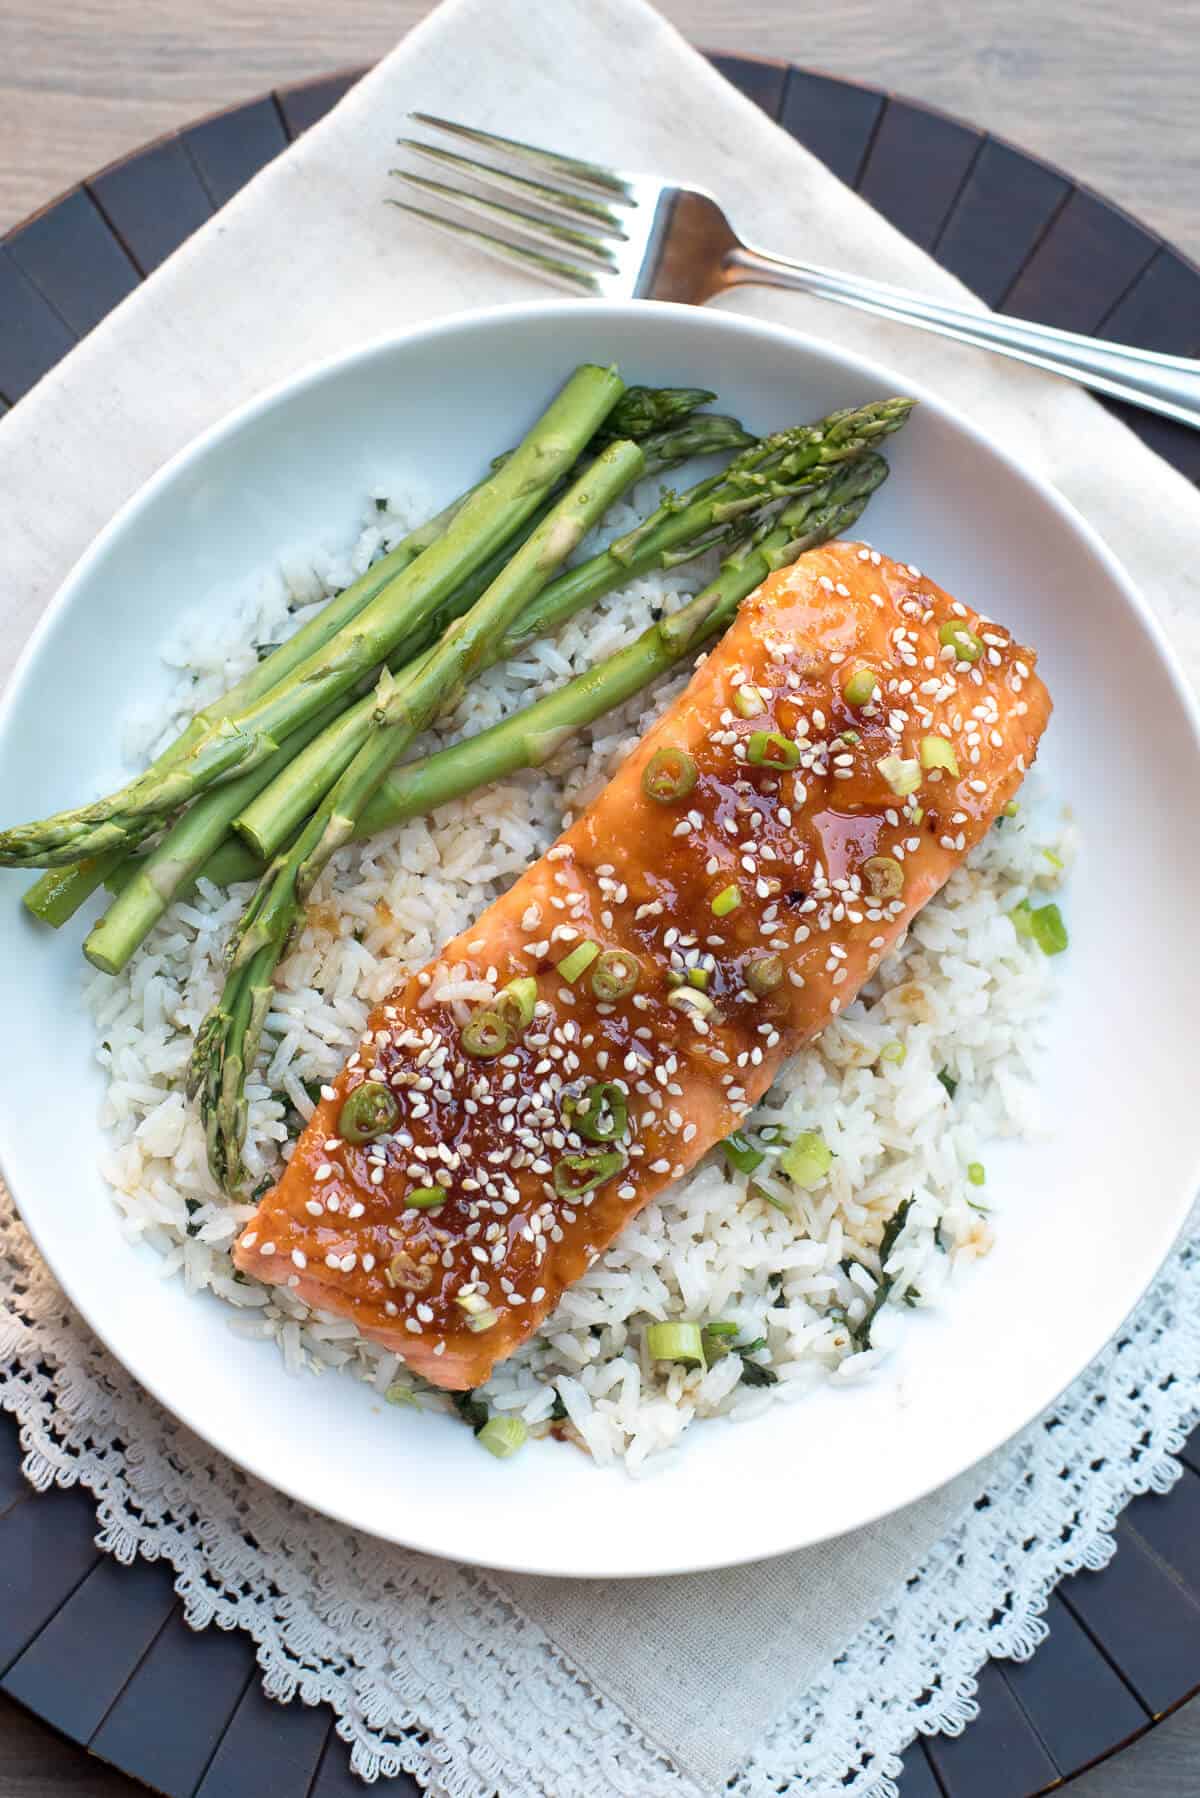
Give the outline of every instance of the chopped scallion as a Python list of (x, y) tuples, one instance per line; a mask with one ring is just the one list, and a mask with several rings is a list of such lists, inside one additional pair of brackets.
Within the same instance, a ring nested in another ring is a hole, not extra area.
[(591, 982), (593, 992), (598, 999), (607, 1002), (619, 1000), (635, 990), (639, 982), (641, 970), (637, 957), (624, 950), (610, 949), (602, 952), (593, 968)]
[(438, 1183), (431, 1187), (413, 1187), (405, 1194), (404, 1203), (407, 1208), (423, 1210), (436, 1209), (444, 1204), (448, 1196), (447, 1190)]
[(649, 1325), (646, 1334), (646, 1347), (650, 1358), (657, 1362), (671, 1362), (691, 1366), (705, 1366), (704, 1345), (700, 1326), (693, 1322), (668, 1322)]
[(949, 1098), (953, 1100), (957, 1092), (959, 1083), (956, 1077), (951, 1074), (948, 1068), (944, 1067), (938, 1071), (937, 1078), (945, 1090)]
[(455, 1297), (454, 1303), (466, 1314), (467, 1329), (479, 1333), (494, 1327), (498, 1320), (498, 1314), (483, 1295), (477, 1292), (460, 1292)]
[(746, 1135), (742, 1132), (733, 1132), (721, 1145), (727, 1164), (734, 1170), (746, 1175), (752, 1174), (765, 1160), (764, 1154), (755, 1148)]
[(589, 939), (578, 944), (556, 965), (558, 974), (570, 985), (577, 981), (601, 954), (600, 945)]
[(959, 775), (959, 766), (952, 746), (943, 736), (934, 734), (925, 736), (921, 740), (919, 751), (921, 766), (927, 770), (945, 770), (955, 777)]
[(979, 1187), (985, 1185), (986, 1175), (984, 1165), (978, 1162), (973, 1162), (967, 1165), (966, 1173), (968, 1181), (974, 1186)]
[(1058, 906), (1052, 903), (1034, 909), (1031, 914), (1032, 935), (1044, 954), (1051, 955), (1063, 952), (1068, 946), (1068, 934)]
[(687, 796), (695, 787), (698, 776), (696, 764), (693, 757), (684, 749), (671, 747), (657, 750), (648, 761), (642, 775), (642, 787), (646, 797), (660, 804), (671, 804)]
[(952, 619), (939, 626), (938, 637), (941, 644), (952, 649), (957, 660), (973, 663), (979, 660), (983, 652), (983, 645), (980, 639), (963, 620)]
[(509, 1458), (525, 1444), (528, 1434), (526, 1425), (522, 1418), (514, 1414), (497, 1414), (490, 1417), (478, 1433), (477, 1439), (480, 1445), (499, 1460)]
[(711, 902), (711, 911), (717, 917), (725, 917), (735, 910), (741, 903), (740, 892), (734, 884), (723, 889)]
[(859, 668), (852, 673), (844, 685), (843, 694), (847, 704), (856, 709), (863, 707), (870, 703), (878, 688), (878, 678), (872, 670), (865, 668)]
[(784, 975), (784, 968), (782, 960), (778, 955), (756, 956), (746, 965), (745, 974), (746, 987), (757, 996), (765, 997), (778, 988), (782, 982)]
[(794, 1185), (807, 1189), (817, 1186), (827, 1175), (832, 1165), (833, 1153), (820, 1134), (815, 1132), (805, 1132), (798, 1135), (779, 1159), (779, 1168)]
[(618, 1150), (563, 1155), (554, 1166), (553, 1185), (558, 1196), (565, 1199), (577, 1199), (593, 1191), (622, 1170), (627, 1157)]
[(562, 1109), (569, 1126), (579, 1135), (594, 1143), (618, 1142), (626, 1133), (628, 1117), (627, 1097), (621, 1087), (611, 1082), (596, 1082), (589, 1087), (581, 1099), (572, 1097), (564, 1099)]
[(735, 693), (733, 702), (734, 708), (742, 718), (748, 719), (759, 714), (765, 710), (765, 702), (761, 690), (752, 684), (747, 683), (738, 687)]
[(900, 863), (894, 857), (877, 855), (868, 858), (862, 865), (862, 874), (868, 893), (874, 900), (892, 900), (902, 892), (904, 884), (904, 872)]
[(461, 1042), (464, 1053), (473, 1058), (493, 1058), (502, 1053), (509, 1046), (510, 1038), (508, 1026), (500, 1011), (493, 1007), (483, 1006), (474, 1012), (462, 1030)]
[(751, 735), (747, 747), (747, 760), (751, 765), (777, 771), (788, 771), (799, 765), (801, 753), (797, 744), (779, 731), (757, 731)]
[(710, 981), (710, 971), (706, 968), (699, 966), (688, 967), (686, 978), (688, 983), (693, 987), (701, 991), (706, 991)]
[(690, 985), (682, 984), (668, 994), (667, 1002), (676, 1009), (689, 1012), (696, 1016), (706, 1017), (715, 1010), (714, 1002), (707, 994)]
[(892, 1040), (883, 1046), (880, 1052), (880, 1059), (885, 1062), (899, 1066), (905, 1062), (907, 1050), (905, 1046), (900, 1040)]
[(511, 979), (499, 992), (494, 1007), (514, 1037), (521, 1035), (532, 1021), (536, 1006), (538, 988), (536, 979), (530, 976)]
[(920, 763), (917, 758), (905, 759), (893, 753), (876, 762), (877, 769), (893, 793), (900, 798), (904, 798), (919, 789), (921, 777)]
[(338, 1134), (348, 1142), (358, 1145), (373, 1141), (384, 1135), (394, 1127), (400, 1115), (399, 1104), (388, 1087), (377, 1081), (366, 1081), (348, 1096), (338, 1116)]

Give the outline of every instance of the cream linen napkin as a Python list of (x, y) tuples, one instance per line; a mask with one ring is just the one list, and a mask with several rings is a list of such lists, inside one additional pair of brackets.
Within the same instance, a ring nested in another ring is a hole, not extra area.
[[(0, 425), (0, 539), (7, 548), (0, 618), (0, 676), (74, 560), (117, 507), (171, 454), (221, 415), (304, 364), (394, 328), (469, 306), (536, 295), (526, 277), (430, 237), (383, 203), (394, 141), (410, 108), (421, 107), (636, 168), (661, 169), (718, 191), (746, 234), (783, 253), (793, 246), (824, 261), (961, 300), (964, 291), (716, 76), (642, 0), (448, 0), (324, 122), (256, 180), (128, 300)], [(985, 1482), (984, 1469), (856, 1537), (749, 1569), (612, 1586), (505, 1577), (507, 1594), (701, 1791), (715, 1792), (758, 1745), (769, 1722), (886, 1602)], [(791, 295), (744, 289), (723, 304), (825, 334), (903, 368), (995, 432), (1090, 517), (1160, 610), (1199, 613), (1200, 496), (1079, 390), (984, 354)]]

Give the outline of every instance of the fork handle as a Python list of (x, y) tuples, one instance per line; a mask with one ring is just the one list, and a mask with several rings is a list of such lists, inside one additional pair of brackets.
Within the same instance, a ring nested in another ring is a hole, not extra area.
[(727, 285), (756, 284), (803, 291), (1005, 355), (1076, 380), (1087, 387), (1200, 429), (1200, 361), (1141, 349), (989, 312), (977, 312), (946, 304), (899, 287), (805, 263), (793, 262), (742, 245), (728, 253), (724, 267)]

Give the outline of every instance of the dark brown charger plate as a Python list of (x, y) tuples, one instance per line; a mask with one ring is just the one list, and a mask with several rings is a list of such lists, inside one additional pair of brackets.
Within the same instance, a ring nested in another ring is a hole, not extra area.
[[(0, 1417), (0, 1689), (118, 1769), (176, 1798), (361, 1798), (327, 1709), (267, 1702), (255, 1674), (254, 1647), (243, 1634), (187, 1629), (168, 1569), (139, 1562), (125, 1569), (94, 1548), (95, 1507), (80, 1490), (35, 1497), (21, 1477), (13, 1420)], [(1179, 354), (1200, 354), (1200, 269), (1132, 218), (1051, 166), (957, 120), (893, 95), (792, 65), (716, 54), (710, 58), (727, 77), (903, 231), (999, 310)], [(1049, 1603), (1049, 1638), (1025, 1664), (990, 1662), (979, 1676), (980, 1717), (960, 1737), (919, 1740), (906, 1755), (901, 1798), (1032, 1798), (1124, 1746), (1200, 1689), (1200, 1431), (1184, 1452), (1184, 1476), (1168, 1496), (1135, 1499), (1117, 1525), (1118, 1555), (1106, 1569), (1065, 1579)], [(283, 89), (162, 138), (82, 183), (0, 239), (0, 412), (4, 412), (258, 170), (338, 101), (362, 70)], [(1200, 482), (1200, 434), (1114, 403), (1112, 409), (1188, 478)], [(399, 1798), (420, 1788), (404, 1777), (388, 1786)]]

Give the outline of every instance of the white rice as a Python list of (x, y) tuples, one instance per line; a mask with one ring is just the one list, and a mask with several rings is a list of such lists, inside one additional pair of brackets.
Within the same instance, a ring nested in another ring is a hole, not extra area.
[[(672, 1448), (697, 1417), (750, 1417), (823, 1381), (863, 1378), (893, 1349), (907, 1306), (932, 1306), (960, 1265), (987, 1253), (992, 1241), (987, 1190), (967, 1178), (992, 1141), (1037, 1130), (1035, 1070), (1054, 966), (1007, 917), (1025, 896), (1058, 886), (1075, 851), (1071, 824), (1032, 792), (1028, 782), (1017, 817), (996, 828), (925, 912), (858, 1001), (782, 1073), (750, 1127), (777, 1126), (778, 1142), (751, 1180), (730, 1171), (718, 1149), (632, 1222), (526, 1347), (500, 1366), (481, 1394), (489, 1405), (544, 1428), (551, 1417), (601, 1464), (621, 1459), (633, 1474)], [(592, 796), (686, 677), (681, 675), (582, 732), (545, 768), (510, 779), (339, 855), (319, 885), (305, 931), (281, 969), (262, 1066), (248, 1087), (250, 1188), (269, 1183), (312, 1101), (306, 1088), (334, 1076), (362, 1029), (370, 1006), (487, 906), (552, 841), (562, 818)], [(234, 1272), (228, 1249), (253, 1207), (222, 1198), (206, 1171), (203, 1129), (181, 1089), (193, 1034), (223, 984), (221, 950), (251, 888), (222, 892), (204, 883), (169, 912), (119, 979), (90, 974), (86, 990), (108, 1085), (101, 1115), (112, 1141), (103, 1163), (127, 1235), (158, 1250), (163, 1274), (229, 1302), (239, 1334), (274, 1339), (292, 1370), (348, 1370), (396, 1402), (449, 1403), (351, 1326)], [(254, 645), (277, 641), (429, 510), (427, 498), (387, 489), (350, 553), (297, 555), (226, 614), (193, 619), (165, 658), (181, 677), (170, 707), (130, 722), (127, 750), (139, 760), (253, 664)], [(634, 638), (654, 607), (675, 608), (710, 572), (703, 566), (640, 580), (480, 680), (425, 748), (477, 731)], [(649, 1322), (724, 1319), (767, 1345), (752, 1357), (777, 1377), (765, 1385), (731, 1352), (704, 1370), (652, 1364), (644, 1346)], [(772, 1170), (783, 1144), (800, 1131), (818, 1131), (835, 1155), (827, 1180), (808, 1193)], [(650, 496), (643, 492), (609, 520), (608, 531), (627, 529)], [(878, 1255), (885, 1223), (908, 1202), (883, 1270)], [(882, 1273), (889, 1285), (870, 1330)], [(938, 1072), (959, 1081), (952, 1100)]]

